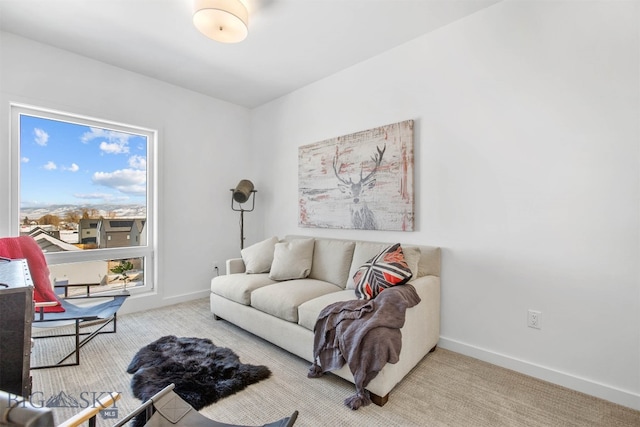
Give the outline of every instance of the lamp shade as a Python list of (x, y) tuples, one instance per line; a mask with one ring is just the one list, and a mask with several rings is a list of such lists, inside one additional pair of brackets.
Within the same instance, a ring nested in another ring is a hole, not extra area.
[(208, 37), (214, 40), (226, 43), (235, 43), (244, 40), (248, 34), (248, 12), (244, 4), (239, 0), (194, 0), (194, 8), (193, 23), (198, 30)]
[(241, 204), (246, 202), (249, 198), (251, 194), (254, 189), (254, 186), (252, 182), (248, 180), (241, 180), (233, 191), (233, 198), (236, 202)]

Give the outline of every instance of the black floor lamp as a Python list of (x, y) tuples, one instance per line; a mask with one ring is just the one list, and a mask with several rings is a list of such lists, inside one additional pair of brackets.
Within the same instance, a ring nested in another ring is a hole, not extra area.
[[(255, 195), (256, 191), (252, 182), (248, 180), (241, 180), (238, 184), (235, 189), (231, 189), (232, 193), (231, 206), (233, 211), (237, 211), (240, 212), (240, 246), (242, 251), (244, 244), (244, 212), (252, 212), (255, 207)], [(252, 197), (252, 205), (251, 209), (244, 209), (242, 205), (247, 202)], [(234, 200), (238, 206), (237, 209), (234, 204)]]

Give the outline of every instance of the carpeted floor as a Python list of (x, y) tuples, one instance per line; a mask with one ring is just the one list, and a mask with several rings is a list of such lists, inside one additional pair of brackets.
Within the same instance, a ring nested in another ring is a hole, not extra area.
[[(442, 349), (430, 354), (392, 391), (389, 402), (383, 407), (371, 405), (354, 412), (343, 405), (343, 400), (355, 392), (352, 384), (331, 375), (318, 379), (307, 379), (309, 363), (224, 321), (214, 321), (209, 311), (208, 298), (164, 308), (120, 316), (117, 333), (98, 337), (82, 349), (81, 366), (32, 371), (34, 405), (62, 392), (74, 398), (83, 407), (101, 392), (118, 391), (124, 395), (117, 405), (118, 418), (123, 418), (140, 404), (130, 391), (130, 375), (125, 372), (135, 353), (143, 346), (165, 335), (190, 336), (210, 339), (217, 345), (231, 348), (243, 363), (266, 365), (273, 372), (271, 377), (203, 409), (200, 413), (222, 422), (251, 425), (259, 425), (290, 415), (295, 409), (300, 412), (296, 426), (474, 426), (548, 426), (605, 427), (640, 426), (640, 412), (560, 387)], [(66, 342), (56, 340), (37, 340), (33, 355), (35, 363), (49, 362)], [(75, 408), (62, 407), (53, 410), (58, 423), (80, 411)], [(112, 426), (115, 420), (98, 419), (98, 426)]]

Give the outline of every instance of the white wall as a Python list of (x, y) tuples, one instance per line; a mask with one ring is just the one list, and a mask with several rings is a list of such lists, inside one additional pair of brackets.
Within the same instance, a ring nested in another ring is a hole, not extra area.
[[(128, 309), (145, 308), (206, 295), (213, 261), (238, 255), (238, 215), (229, 209), (229, 190), (243, 177), (254, 181), (259, 192), (255, 212), (245, 215), (247, 244), (266, 236), (293, 233), (439, 245), (443, 247), (442, 346), (640, 409), (640, 291), (639, 126), (640, 110), (638, 5), (634, 2), (545, 2), (507, 1), (494, 6), (250, 112), (245, 109), (31, 41), (0, 32), (0, 144), (0, 200), (10, 200), (11, 187), (8, 130), (8, 103), (13, 101), (157, 129), (159, 133), (159, 190), (158, 294), (130, 301)], [(410, 233), (299, 229), (297, 225), (297, 146), (405, 119), (415, 119), (416, 193), (417, 231)], [(542, 331), (526, 328), (526, 309), (542, 310)], [(0, 204), (0, 236), (11, 233), (9, 205)], [(244, 159), (254, 159), (254, 169), (245, 164)]]
[[(639, 11), (637, 2), (508, 2), (496, 5), (252, 111), (252, 142), (261, 189), (262, 236), (290, 233), (440, 245), (443, 249), (442, 346), (640, 409), (639, 163)], [(406, 119), (415, 119), (415, 150), (417, 231), (407, 233), (297, 228), (297, 152), (298, 146)], [(535, 330), (526, 326), (527, 308), (542, 311), (542, 330)]]
[[(9, 102), (17, 102), (159, 130), (158, 151), (158, 253), (157, 295), (132, 298), (123, 307), (124, 311), (152, 307), (207, 295), (213, 271), (213, 262), (237, 255), (239, 250), (237, 216), (230, 208), (230, 189), (242, 178), (249, 176), (247, 168), (241, 160), (247, 151), (249, 113), (247, 109), (217, 100), (83, 57), (6, 33), (0, 33), (0, 117), (4, 117), (0, 134), (0, 200), (10, 201), (11, 185), (9, 143)], [(0, 204), (0, 236), (8, 236), (13, 232), (8, 203)]]

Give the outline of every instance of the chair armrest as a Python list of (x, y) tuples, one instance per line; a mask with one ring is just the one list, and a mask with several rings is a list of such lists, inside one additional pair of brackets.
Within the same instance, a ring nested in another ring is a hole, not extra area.
[(81, 300), (88, 299), (86, 300), (97, 299), (108, 298), (122, 296), (130, 296), (130, 293), (127, 291), (121, 291), (115, 290), (111, 292), (106, 292), (98, 294), (82, 296), (74, 296), (63, 299), (69, 301), (77, 300)]
[(234, 258), (232, 259), (228, 259), (226, 262), (226, 270), (227, 274), (229, 274), (242, 273), (246, 271), (246, 268), (242, 259), (243, 258)]
[(51, 307), (59, 305), (59, 302), (55, 301), (48, 301), (46, 302), (34, 302), (34, 311), (35, 311), (34, 315), (38, 315), (38, 317), (34, 319), (34, 321), (43, 320), (44, 314), (44, 309), (47, 307)]
[(98, 286), (101, 284), (99, 283), (76, 283), (70, 284), (66, 282), (68, 281), (64, 281), (60, 282), (54, 282), (54, 286), (53, 284), (54, 289), (59, 288), (63, 288), (64, 290), (64, 298), (68, 297), (68, 292), (69, 288), (78, 287), (86, 287), (86, 295), (89, 296), (90, 294), (90, 287), (93, 286)]
[(35, 308), (41, 308), (55, 306), (59, 304), (57, 301), (50, 301), (46, 302), (35, 302), (34, 305)]
[(76, 427), (96, 417), (99, 412), (114, 404), (121, 397), (120, 393), (115, 392), (113, 393), (108, 393), (90, 406), (86, 408), (82, 411), (57, 426), (59, 427)]
[(163, 397), (168, 394), (175, 388), (175, 384), (172, 383), (167, 386), (148, 399), (132, 412), (128, 414), (125, 418), (116, 423), (113, 427), (122, 427), (135, 417), (148, 409), (151, 409), (150, 406), (157, 402)]

